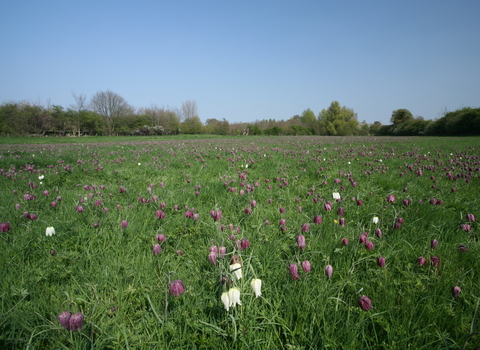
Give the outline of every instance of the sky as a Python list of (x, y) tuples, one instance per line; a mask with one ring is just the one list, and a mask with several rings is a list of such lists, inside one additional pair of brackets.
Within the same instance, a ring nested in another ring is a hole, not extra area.
[(134, 108), (151, 107), (180, 108), (184, 100), (196, 101), (200, 120), (225, 118), (231, 123), (268, 119), (287, 120), (309, 108), (317, 115), (334, 101), (355, 111), (359, 121), (389, 123), (393, 111), (402, 108), (426, 119), (438, 119), (445, 110), (451, 111), (465, 107), (480, 107), (480, 0), (396, 0), (334, 1), (308, 0), (244, 1), (176, 0), (167, 1), (53, 0), (6, 0), (0, 2), (0, 103), (26, 101), (67, 107), (74, 102), (72, 93), (85, 95), (89, 101), (96, 92), (110, 90), (120, 95)]

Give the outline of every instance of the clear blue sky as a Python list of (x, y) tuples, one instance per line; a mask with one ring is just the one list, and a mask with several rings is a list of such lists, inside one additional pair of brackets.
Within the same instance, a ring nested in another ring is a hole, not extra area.
[(426, 119), (437, 119), (442, 109), (454, 110), (465, 106), (480, 107), (480, 0), (454, 0), (308, 1), (193, 0), (149, 1), (6, 0), (0, 2), (0, 103), (25, 100), (67, 106), (74, 101), (70, 93), (85, 94), (89, 100), (97, 91), (113, 90), (135, 107), (180, 107), (183, 101), (195, 99), (201, 120), (226, 118), (230, 122), (252, 122), (264, 119), (286, 120), (308, 108), (317, 114), (335, 100), (355, 111), (360, 121), (388, 123), (393, 110), (404, 108)]

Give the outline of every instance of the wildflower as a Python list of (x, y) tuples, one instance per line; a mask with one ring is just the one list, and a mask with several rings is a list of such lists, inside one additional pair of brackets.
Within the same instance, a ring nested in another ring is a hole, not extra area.
[(84, 208), (82, 206), (78, 205), (75, 207), (77, 212), (81, 213), (84, 212)]
[(284, 226), (286, 224), (286, 220), (284, 219), (280, 219), (279, 223), (281, 225), (279, 226)]
[(75, 331), (77, 330), (81, 331), (83, 324), (84, 319), (84, 315), (80, 312), (75, 314), (74, 314), (70, 316), (69, 323), (70, 329), (71, 331)]
[(426, 259), (423, 257), (421, 256), (417, 258), (417, 263), (420, 265), (418, 266), (422, 266), (426, 263)]
[(395, 196), (393, 195), (389, 195), (387, 198), (387, 202), (392, 203), (395, 201)]
[(367, 296), (363, 295), (358, 299), (358, 303), (361, 308), (365, 311), (370, 311), (368, 310), (372, 309), (372, 305), (371, 301)]
[(322, 222), (322, 217), (320, 215), (316, 215), (315, 217), (314, 215), (314, 223), (317, 224), (321, 224)]
[(332, 207), (331, 209), (331, 204), (328, 203), (327, 202), (324, 206), (325, 211), (331, 211)]
[(342, 239), (342, 243), (344, 246), (348, 246), (349, 242), (350, 241), (346, 238), (344, 238)]
[(430, 259), (433, 266), (438, 267), (440, 266), (440, 258), (433, 256), (432, 255), (431, 259)]
[(457, 298), (461, 291), (460, 287), (456, 286), (455, 285), (452, 289), (452, 296), (455, 298)]
[(336, 192), (332, 193), (332, 198), (336, 200), (340, 200), (341, 198), (340, 194)]
[(346, 218), (340, 218), (339, 220), (339, 224), (343, 227), (345, 227), (346, 220), (344, 219)]
[(0, 224), (0, 232), (8, 232), (10, 229), (10, 224), (7, 222), (5, 222)]
[(224, 258), (226, 254), (226, 247), (223, 246), (219, 248), (219, 252), (220, 258)]
[(153, 244), (153, 249), (154, 255), (157, 255), (161, 253), (162, 251), (160, 244), (155, 244), (154, 246)]
[(69, 326), (69, 322), (71, 315), (72, 314), (68, 311), (64, 311), (58, 315), (58, 320), (65, 330), (67, 330)]
[(208, 256), (208, 260), (214, 265), (216, 265), (217, 261), (216, 261), (218, 254), (217, 252), (213, 251), (211, 251)]
[(467, 214), (467, 221), (471, 222), (476, 221), (476, 219), (474, 215), (472, 214)]
[(436, 248), (438, 244), (438, 241), (435, 239), (434, 238), (431, 242), (431, 248), (432, 250)]
[(223, 292), (221, 296), (221, 300), (224, 305), (225, 308), (228, 312), (229, 310), (230, 304), (229, 293), (227, 292)]
[(257, 201), (253, 200), (250, 202), (250, 206), (253, 208), (255, 208), (257, 203), (255, 202)]
[(374, 249), (374, 245), (372, 241), (366, 241), (365, 244), (365, 248), (368, 250), (372, 250)]
[(378, 227), (375, 231), (375, 233), (378, 238), (382, 238), (382, 230), (379, 228)]
[(239, 263), (234, 263), (229, 266), (230, 272), (232, 272), (236, 279), (238, 280), (242, 278), (242, 273), (241, 264)]
[(302, 250), (306, 247), (305, 236), (301, 235), (297, 236), (297, 242), (298, 248)]
[(173, 296), (178, 297), (180, 296), (178, 295), (184, 294), (185, 290), (183, 282), (179, 279), (172, 281), (170, 285), (170, 292)]
[(375, 216), (372, 218), (372, 222), (375, 224), (378, 224), (379, 220), (379, 218)]
[(165, 214), (162, 210), (158, 209), (155, 214), (158, 219), (165, 219), (166, 215)]
[(214, 221), (215, 222), (221, 219), (222, 217), (222, 211), (218, 210), (219, 211), (213, 210), (209, 212), (211, 213), (210, 214)]
[(251, 285), (255, 295), (257, 298), (261, 295), (261, 291), (262, 281), (259, 279), (254, 279), (251, 281)]
[(377, 259), (377, 263), (379, 267), (384, 267), (385, 265), (385, 258), (383, 257), (378, 257)]
[(297, 264), (290, 264), (289, 269), (289, 271), (291, 275), (293, 280), (298, 280), (299, 278), (298, 272), (298, 268)]
[(468, 252), (469, 248), (467, 246), (461, 245), (457, 247), (458, 251), (461, 252)]
[(281, 207), (282, 208), (279, 208), (280, 213), (283, 214), (285, 212), (285, 208)]
[(157, 234), (156, 236), (156, 240), (160, 242), (166, 241), (165, 240), (165, 235), (163, 234)]
[(124, 219), (121, 223), (121, 227), (125, 229), (126, 228), (128, 227), (128, 222), (125, 220)]
[(301, 263), (301, 264), (303, 271), (307, 273), (311, 271), (311, 265), (309, 261), (307, 260), (306, 260)]
[(240, 291), (239, 289), (234, 287), (235, 288), (230, 288), (228, 292), (229, 303), (229, 307), (235, 307), (238, 303), (238, 305), (242, 305), (240, 299)]
[(337, 210), (338, 214), (338, 216), (343, 216), (344, 214), (344, 209), (343, 207), (339, 207)]
[(308, 224), (304, 223), (302, 226), (301, 231), (304, 232), (309, 232), (309, 228), (310, 228)]
[(333, 267), (331, 265), (327, 265), (325, 268), (325, 274), (327, 277), (331, 277), (333, 272)]
[(55, 231), (54, 227), (49, 226), (49, 227), (46, 228), (46, 236), (51, 236), (56, 233), (55, 232)]
[(363, 201), (359, 199), (358, 201), (357, 199), (357, 206), (362, 206), (363, 205)]
[(29, 217), (31, 221), (32, 219), (32, 221), (37, 219), (37, 215), (35, 214), (30, 214)]
[(468, 224), (461, 224), (460, 226), (463, 231), (468, 232), (471, 230), (471, 226)]
[(248, 239), (244, 238), (245, 239), (242, 239), (240, 243), (241, 249), (241, 250), (245, 249), (250, 248), (250, 243)]

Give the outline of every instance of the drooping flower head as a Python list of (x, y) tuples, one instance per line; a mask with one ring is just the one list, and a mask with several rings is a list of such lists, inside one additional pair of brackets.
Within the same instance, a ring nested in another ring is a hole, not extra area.
[(371, 301), (367, 296), (363, 295), (358, 299), (358, 303), (361, 308), (365, 311), (370, 311), (368, 310), (372, 309), (372, 305)]
[(239, 305), (243, 305), (241, 304), (240, 295), (240, 291), (238, 288), (234, 287), (232, 288), (230, 288), (228, 292), (229, 302), (229, 307), (234, 307), (238, 304)]
[(325, 274), (327, 277), (331, 277), (333, 273), (333, 267), (331, 265), (327, 265), (325, 268)]
[(307, 273), (311, 271), (311, 265), (309, 261), (307, 260), (306, 260), (301, 263), (301, 264), (303, 271)]
[(261, 295), (261, 291), (262, 281), (259, 279), (252, 279), (251, 284), (252, 288), (254, 293), (257, 298)]
[(64, 311), (58, 315), (58, 320), (65, 330), (67, 330), (69, 326), (69, 321), (71, 317), (71, 313), (68, 311)]
[(50, 226), (46, 228), (46, 236), (51, 236), (55, 234), (55, 230), (54, 227)]
[(298, 235), (296, 241), (297, 239), (297, 244), (300, 250), (301, 248), (302, 250), (306, 247), (305, 236), (301, 235)]
[(385, 264), (386, 261), (384, 257), (378, 257), (377, 259), (377, 263), (379, 267), (384, 267), (385, 265)]
[(155, 244), (154, 243), (153, 248), (154, 255), (157, 255), (161, 253), (162, 252), (162, 248), (161, 248), (160, 244)]
[(459, 295), (461, 291), (460, 287), (456, 286), (455, 285), (452, 289), (452, 296), (455, 298), (457, 298)]
[(170, 292), (173, 296), (178, 297), (180, 295), (185, 293), (185, 290), (183, 282), (179, 279), (175, 280), (170, 283)]
[(80, 312), (77, 313), (70, 316), (69, 323), (70, 329), (71, 331), (75, 331), (77, 330), (81, 331), (83, 325), (84, 319), (84, 315)]

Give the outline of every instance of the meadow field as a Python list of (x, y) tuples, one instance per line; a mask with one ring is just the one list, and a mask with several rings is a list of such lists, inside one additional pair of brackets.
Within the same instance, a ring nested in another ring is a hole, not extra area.
[(480, 256), (478, 219), (480, 215), (480, 138), (386, 137), (229, 137), (189, 138), (176, 136), (140, 138), (0, 138), (0, 349), (459, 349), (480, 348)]

